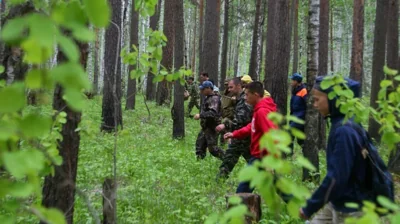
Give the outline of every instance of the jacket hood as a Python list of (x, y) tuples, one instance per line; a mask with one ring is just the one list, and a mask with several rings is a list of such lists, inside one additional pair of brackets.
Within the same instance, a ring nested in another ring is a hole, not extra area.
[(292, 89), (292, 95), (296, 95), (298, 92), (304, 88), (306, 88), (306, 85), (302, 83), (302, 84)]
[[(336, 117), (343, 116), (345, 115), (340, 112), (340, 108), (336, 107), (337, 96), (336, 98), (330, 99), (328, 98), (329, 107), (329, 111), (330, 113), (329, 117)], [(350, 88), (354, 95), (354, 97), (358, 98), (360, 93), (360, 83), (354, 80), (347, 78), (345, 78), (346, 85)], [(316, 89), (327, 94), (327, 96), (330, 92), (334, 91), (332, 86), (331, 87), (327, 89), (323, 89), (321, 88), (321, 84), (324, 79), (324, 77), (320, 76), (316, 78), (316, 79), (314, 87)]]
[(276, 105), (271, 97), (266, 97), (268, 98), (264, 98), (257, 103), (254, 108), (254, 111), (256, 111), (262, 108), (268, 109), (268, 110), (272, 111), (276, 111)]

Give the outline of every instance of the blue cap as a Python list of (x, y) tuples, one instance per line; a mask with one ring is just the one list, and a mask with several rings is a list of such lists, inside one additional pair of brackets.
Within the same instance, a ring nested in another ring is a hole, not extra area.
[(303, 78), (303, 76), (302, 75), (298, 73), (294, 73), (290, 78), (292, 80), (294, 80), (300, 83), (302, 82)]
[(214, 86), (212, 82), (208, 81), (204, 81), (199, 87), (200, 90), (203, 90), (205, 88), (209, 88), (213, 89)]

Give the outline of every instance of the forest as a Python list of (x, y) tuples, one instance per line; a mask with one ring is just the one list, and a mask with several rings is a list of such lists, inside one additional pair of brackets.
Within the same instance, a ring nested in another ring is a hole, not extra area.
[[(394, 195), (378, 194), (370, 201), (345, 201), (343, 206), (353, 211), (361, 211), (360, 215), (346, 216), (346, 223), (400, 223), (400, 99), (399, 0), (89, 0), (0, 0), (0, 223), (80, 223), (311, 223), (304, 209), (312, 195), (331, 176), (332, 159), (338, 152), (330, 152), (333, 117), (323, 115), (317, 106), (318, 90), (324, 92), (330, 110), (334, 107), (345, 119), (360, 125), (370, 138), (359, 137), (366, 143), (359, 147), (363, 150), (375, 150), (385, 170), (378, 169), (371, 151), (361, 155), (379, 170), (372, 177), (389, 175), (394, 185)], [(258, 95), (260, 101), (273, 101), (276, 109), (263, 116), (273, 127), (244, 147), (232, 139), (239, 128), (231, 130), (228, 125), (237, 122), (239, 103), (255, 111), (246, 124), (254, 132), (256, 104), (251, 104), (252, 94)], [(222, 177), (222, 166), (235, 144), (247, 153), (255, 143), (258, 151), (266, 149), (268, 153), (251, 162), (241, 151), (226, 175)], [(292, 112), (296, 81), (302, 85), (308, 97), (303, 97), (304, 114), (299, 117)], [(215, 113), (217, 124), (208, 130), (209, 121), (204, 112), (213, 109), (212, 102), (222, 108)], [(242, 183), (249, 183), (252, 193), (235, 193)], [(264, 95), (251, 92), (255, 85), (263, 86)], [(234, 102), (230, 106), (232, 115), (224, 116), (226, 102)], [(351, 88), (350, 79), (360, 87), (355, 93)], [(198, 155), (202, 144), (210, 153)], [(336, 191), (334, 178), (327, 192)], [(332, 203), (328, 192), (323, 204)], [(217, 95), (220, 102), (208, 100)]]

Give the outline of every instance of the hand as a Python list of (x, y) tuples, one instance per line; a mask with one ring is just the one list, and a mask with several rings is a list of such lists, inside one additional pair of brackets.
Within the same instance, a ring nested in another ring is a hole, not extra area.
[(304, 213), (302, 208), (300, 208), (299, 211), (299, 217), (304, 220), (308, 220), (309, 219)]
[(221, 124), (217, 126), (215, 130), (218, 132), (220, 132), (225, 129), (225, 125), (223, 124)]
[(200, 114), (196, 114), (195, 116), (194, 114), (194, 119), (197, 120), (201, 119), (200, 118)]
[(229, 139), (233, 137), (233, 134), (230, 132), (229, 132), (224, 135), (224, 139)]

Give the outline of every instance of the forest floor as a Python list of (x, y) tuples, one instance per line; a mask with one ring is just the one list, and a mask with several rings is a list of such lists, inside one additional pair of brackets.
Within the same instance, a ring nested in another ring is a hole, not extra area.
[[(158, 107), (152, 102), (148, 103), (151, 115), (149, 120), (143, 97), (139, 96), (136, 103), (137, 109), (133, 111), (123, 111), (123, 120), (124, 128), (117, 137), (117, 175), (118, 183), (117, 206), (118, 223), (203, 223), (211, 215), (215, 213), (222, 214), (226, 209), (225, 195), (234, 193), (239, 182), (238, 175), (239, 169), (245, 166), (245, 161), (241, 159), (226, 182), (217, 182), (216, 178), (221, 162), (208, 154), (205, 160), (201, 161), (196, 160), (194, 147), (197, 135), (200, 129), (199, 122), (192, 119), (185, 119), (185, 131), (186, 137), (182, 140), (172, 140), (172, 122), (169, 107)], [(113, 165), (114, 135), (101, 133), (99, 129), (101, 118), (101, 98), (96, 98), (92, 100), (88, 100), (87, 107), (83, 112), (81, 126), (81, 140), (78, 165), (77, 187), (87, 197), (98, 216), (102, 217), (102, 186), (104, 179), (113, 175)], [(85, 199), (77, 194), (75, 208), (74, 223), (84, 224), (94, 222)], [(259, 223), (303, 223), (305, 222), (292, 218), (284, 211), (278, 214), (271, 214), (264, 204), (263, 209), (263, 220)], [(322, 178), (325, 174), (326, 166), (324, 152), (320, 152), (320, 167)], [(297, 169), (289, 177), (301, 184), (302, 169)], [(315, 183), (307, 183), (306, 186), (310, 189), (316, 189)], [(277, 217), (279, 218), (279, 222), (271, 221)], [(193, 114), (198, 111), (194, 108)], [(29, 223), (25, 219), (23, 223)]]

